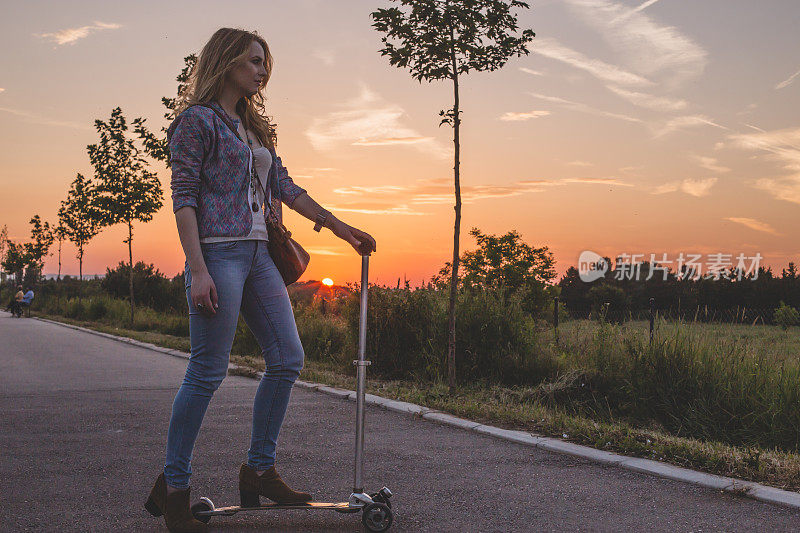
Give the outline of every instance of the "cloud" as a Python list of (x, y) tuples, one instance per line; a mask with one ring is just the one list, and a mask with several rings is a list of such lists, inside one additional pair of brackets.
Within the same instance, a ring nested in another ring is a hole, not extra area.
[(115, 29), (120, 29), (122, 25), (114, 23), (106, 23), (98, 21), (94, 21), (93, 25), (88, 25), (76, 28), (68, 28), (52, 33), (46, 33), (34, 34), (35, 36), (46, 39), (59, 45), (70, 44), (74, 44), (79, 40), (87, 37), (91, 33), (102, 30)]
[(621, 58), (626, 69), (638, 75), (651, 80), (656, 76), (668, 88), (677, 88), (690, 79), (698, 77), (704, 70), (708, 60), (706, 51), (676, 28), (658, 23), (641, 11), (652, 3), (646, 2), (633, 10), (621, 3), (608, 0), (565, 0), (570, 9), (588, 25), (596, 30), (598, 34)]
[(304, 247), (306, 251), (313, 255), (343, 256), (348, 255), (348, 256), (351, 254), (345, 252), (334, 249), (323, 247)]
[(81, 130), (92, 130), (93, 128), (84, 124), (74, 122), (53, 120), (53, 119), (28, 112), (4, 107), (0, 107), (0, 112), (6, 112), (24, 118), (27, 122), (44, 125), (66, 127)]
[(776, 235), (781, 235), (774, 228), (767, 223), (750, 218), (740, 217), (726, 217), (725, 219), (745, 226), (756, 231), (764, 232)]
[(543, 72), (534, 70), (524, 67), (520, 67), (519, 70), (529, 74), (539, 76), (543, 76), (544, 74)]
[(359, 202), (330, 204), (330, 208), (338, 212), (349, 212), (376, 215), (402, 215), (419, 216), (430, 215), (431, 213), (414, 210), (406, 204), (384, 203), (368, 201)]
[[(419, 179), (408, 185), (354, 186), (335, 188), (334, 193), (347, 197), (358, 197), (359, 201), (336, 205), (336, 210), (375, 214), (426, 215), (431, 213), (416, 211), (413, 206), (430, 205), (451, 205), (455, 202), (452, 178)], [(474, 185), (461, 183), (461, 201), (466, 204), (486, 199), (518, 196), (523, 194), (544, 192), (550, 187), (574, 184), (633, 186), (616, 178), (594, 177), (558, 179), (540, 179), (520, 180), (507, 185), (483, 184)]]
[(760, 189), (765, 190), (778, 199), (800, 204), (800, 128), (793, 128), (770, 131), (766, 131), (755, 126), (750, 126), (756, 133), (734, 134), (728, 136), (734, 146), (747, 150), (761, 152), (766, 152), (768, 158), (780, 164), (782, 168), (788, 171), (788, 175), (776, 177), (765, 177), (756, 180), (755, 186)]
[(528, 94), (534, 97), (558, 104), (564, 107), (578, 111), (584, 112), (597, 115), (620, 119), (626, 121), (639, 123), (644, 122), (640, 119), (624, 115), (596, 109), (582, 103), (570, 101), (563, 98), (540, 94), (541, 93), (528, 92)]
[(329, 66), (333, 66), (335, 63), (335, 56), (333, 50), (326, 48), (315, 48), (312, 53), (312, 57), (313, 57), (321, 61), (324, 65)]
[(601, 80), (622, 85), (639, 87), (652, 86), (652, 82), (634, 73), (626, 71), (616, 66), (597, 59), (590, 58), (579, 52), (562, 45), (552, 38), (543, 37), (537, 39), (534, 52), (549, 58), (561, 61), (591, 74)]
[(360, 94), (355, 98), (340, 105), (344, 110), (331, 112), (322, 117), (315, 118), (305, 133), (314, 148), (321, 151), (334, 151), (343, 145), (360, 146), (408, 145), (439, 158), (450, 158), (451, 150), (437, 141), (434, 137), (422, 136), (416, 131), (402, 124), (402, 120), (406, 114), (400, 106), (386, 102), (362, 83)]
[(779, 83), (775, 86), (775, 89), (778, 90), (782, 89), (791, 85), (798, 76), (800, 76), (800, 70), (799, 70), (785, 80)]
[[(634, 7), (612, 0), (563, 0), (568, 8), (597, 34), (606, 47), (595, 45), (592, 50), (610, 49), (613, 59), (606, 61), (586, 55), (548, 37), (538, 38), (534, 51), (545, 57), (557, 60), (594, 76), (611, 92), (633, 105), (669, 115), (686, 112), (690, 105), (689, 101), (665, 93), (678, 88), (703, 74), (708, 61), (708, 52), (675, 27), (658, 22), (643, 11), (659, 0), (647, 0)], [(724, 128), (701, 114), (675, 117), (657, 122), (646, 122), (655, 138), (679, 129), (704, 124)], [(572, 109), (633, 122), (646, 123), (645, 120), (624, 114), (605, 111), (574, 102), (529, 93), (536, 97), (544, 98)]]
[(405, 186), (383, 185), (381, 186), (353, 186), (338, 188), (333, 190), (334, 193), (346, 195), (358, 195), (375, 193), (380, 194), (406, 191), (410, 188)]
[(503, 121), (526, 121), (532, 118), (538, 118), (550, 115), (551, 114), (549, 111), (539, 110), (534, 110), (527, 112), (507, 112), (498, 118)]
[(592, 163), (576, 160), (577, 161), (572, 161), (567, 163), (567, 164), (572, 166), (589, 167), (594, 165)]
[(694, 127), (708, 125), (727, 130), (730, 129), (717, 123), (710, 118), (704, 115), (687, 115), (671, 118), (664, 123), (659, 125), (652, 125), (651, 128), (654, 138), (660, 137), (683, 128)]
[(658, 186), (653, 192), (653, 194), (662, 194), (672, 192), (680, 191), (695, 197), (700, 197), (707, 196), (713, 186), (719, 179), (715, 177), (703, 179), (685, 179), (681, 181), (668, 183)]
[(635, 8), (615, 18), (612, 22), (618, 22), (626, 19), (630, 17), (630, 16), (643, 10), (659, 1), (660, 0), (648, 0), (643, 3)]
[(699, 162), (700, 166), (709, 170), (716, 172), (723, 173), (728, 172), (732, 169), (725, 167), (721, 166), (717, 164), (717, 160), (715, 158), (704, 156), (694, 156)]
[(738, 115), (742, 115), (750, 113), (758, 107), (758, 103), (752, 103), (747, 105), (744, 109), (737, 112), (736, 114)]
[[(397, 202), (389, 202), (389, 198), (400, 197), (412, 204), (420, 205), (439, 204), (451, 204), (455, 202), (453, 183), (452, 178), (417, 179), (415, 183), (403, 186), (375, 186), (371, 187), (353, 186), (334, 189), (335, 193), (347, 196), (352, 195), (362, 198), (369, 197), (374, 200), (367, 203), (372, 207), (385, 201), (387, 206), (394, 206)], [(532, 185), (522, 182), (509, 185), (471, 185), (461, 182), (461, 195), (463, 203), (471, 203), (480, 199), (514, 196), (528, 192), (540, 192), (544, 190), (538, 184)], [(404, 214), (399, 212), (394, 214)]]
[(623, 182), (616, 178), (599, 178), (588, 177), (584, 178), (567, 178), (561, 181), (565, 183), (579, 183), (588, 184), (611, 185), (616, 185), (620, 186), (633, 187), (633, 184)]
[(415, 144), (434, 140), (433, 137), (418, 137), (392, 137), (372, 139), (368, 139), (362, 138), (352, 143), (355, 146), (376, 146), (402, 144)]
[(659, 111), (669, 112), (680, 111), (686, 108), (689, 104), (684, 100), (658, 96), (640, 92), (630, 91), (611, 85), (606, 87), (611, 91), (635, 105)]

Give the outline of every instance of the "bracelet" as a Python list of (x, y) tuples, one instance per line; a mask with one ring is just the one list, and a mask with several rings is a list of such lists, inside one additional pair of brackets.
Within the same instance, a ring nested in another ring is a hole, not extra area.
[(315, 220), (315, 224), (313, 229), (318, 232), (324, 227), (327, 219), (327, 217), (330, 213), (327, 211), (322, 211), (316, 215)]

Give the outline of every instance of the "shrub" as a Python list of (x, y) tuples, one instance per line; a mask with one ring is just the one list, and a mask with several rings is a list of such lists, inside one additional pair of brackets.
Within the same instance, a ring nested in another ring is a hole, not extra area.
[[(456, 365), (459, 381), (498, 381), (509, 384), (539, 379), (553, 371), (556, 365), (548, 351), (536, 349), (537, 335), (532, 317), (523, 310), (520, 292), (509, 293), (498, 287), (461, 290), (457, 297), (456, 316)], [(370, 285), (367, 318), (367, 356), (373, 362), (369, 372), (391, 379), (441, 380), (446, 376), (448, 343), (447, 334), (448, 291), (430, 287), (394, 289)], [(357, 347), (359, 315), (359, 298), (355, 295), (344, 303), (342, 310), (353, 345)]]
[(629, 298), (623, 289), (605, 283), (601, 283), (594, 286), (589, 290), (588, 295), (592, 303), (591, 313), (594, 318), (601, 320), (616, 323), (622, 323), (627, 319), (630, 311), (630, 303)]
[[(159, 311), (176, 310), (186, 310), (186, 299), (183, 273), (179, 274), (170, 280), (151, 264), (140, 261), (133, 266), (134, 299), (137, 304), (147, 306)], [(125, 263), (121, 261), (115, 269), (107, 268), (106, 274), (101, 283), (103, 290), (113, 297), (123, 299), (129, 299), (129, 279), (130, 267)]]
[(96, 320), (104, 318), (107, 314), (108, 310), (105, 304), (102, 300), (96, 299), (90, 302), (88, 307), (87, 314), (87, 318), (91, 320)]
[(773, 317), (776, 324), (780, 326), (783, 330), (787, 330), (790, 327), (800, 325), (800, 312), (796, 309), (795, 309), (781, 301), (779, 308), (775, 310)]

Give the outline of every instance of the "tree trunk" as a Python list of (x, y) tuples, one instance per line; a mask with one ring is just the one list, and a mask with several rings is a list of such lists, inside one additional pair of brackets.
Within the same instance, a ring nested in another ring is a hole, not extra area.
[(79, 303), (83, 302), (82, 301), (82, 285), (83, 287), (82, 278), (82, 268), (83, 250), (82, 243), (79, 247), (79, 276), (78, 295)]
[(129, 273), (130, 316), (130, 324), (132, 328), (134, 321), (134, 299), (133, 276), (132, 253), (132, 222), (128, 221), (129, 236), (127, 241), (129, 249), (129, 264), (130, 268)]
[(55, 288), (56, 292), (57, 306), (56, 304), (57, 313), (61, 312), (60, 302), (61, 288), (59, 282), (60, 282), (61, 262), (61, 258), (62, 242), (63, 241), (59, 240), (58, 259), (58, 265), (59, 263), (57, 278), (57, 283)]
[(448, 383), (451, 394), (455, 392), (456, 382), (455, 351), (455, 309), (458, 279), (459, 257), (459, 242), (461, 211), (461, 205), (459, 171), (460, 146), (459, 129), (460, 125), (459, 110), (458, 78), (456, 68), (455, 55), (453, 55), (452, 65), (453, 71), (454, 95), (454, 139), (455, 155), (454, 160), (455, 204), (454, 240), (449, 302), (448, 327), (449, 338), (448, 343)]

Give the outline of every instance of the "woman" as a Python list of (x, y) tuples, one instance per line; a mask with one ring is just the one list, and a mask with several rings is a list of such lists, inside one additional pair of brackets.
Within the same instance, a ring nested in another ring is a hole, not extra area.
[[(275, 471), (275, 447), (292, 388), (305, 359), (285, 284), (268, 252), (265, 217), (271, 207), (278, 219), (282, 220), (281, 201), (322, 228), (326, 226), (363, 256), (377, 250), (372, 236), (343, 222), (317, 204), (304, 189), (294, 183), (274, 149), (274, 127), (264, 115), (263, 91), (271, 75), (272, 59), (267, 43), (255, 32), (222, 27), (205, 45), (175, 108), (176, 117), (168, 129), (172, 173), (171, 188), (178, 233), (186, 257), (185, 278), (190, 321), (191, 355), (182, 385), (174, 400), (167, 438), (166, 462), (144, 506), (155, 516), (163, 514), (169, 531), (206, 531), (206, 526), (192, 517), (189, 505), (190, 458), (199, 429), (211, 397), (226, 376), (229, 356), (240, 312), (262, 348), (266, 369), (255, 396), (251, 440), (247, 461), (240, 466), (239, 485), (243, 506), (259, 505), (259, 495), (280, 503), (308, 502), (312, 495), (290, 489)], [(255, 165), (257, 175), (251, 180), (250, 165)]]

